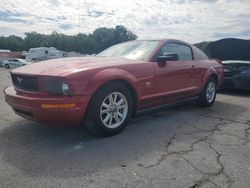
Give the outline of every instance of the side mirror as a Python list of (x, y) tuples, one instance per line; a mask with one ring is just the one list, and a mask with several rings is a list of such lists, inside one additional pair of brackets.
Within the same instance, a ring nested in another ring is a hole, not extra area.
[(179, 58), (177, 54), (175, 53), (164, 53), (164, 55), (160, 56), (157, 57), (157, 62), (161, 63), (165, 63), (167, 61), (178, 61)]

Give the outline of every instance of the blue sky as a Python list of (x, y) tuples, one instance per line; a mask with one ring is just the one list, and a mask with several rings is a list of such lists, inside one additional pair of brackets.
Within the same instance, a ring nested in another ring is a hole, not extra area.
[(207, 40), (214, 40), (226, 37), (233, 37), (250, 39), (250, 0), (142, 0), (76, 0), (24, 0), (9, 0), (0, 2), (0, 35), (6, 36), (14, 34), (23, 37), (25, 32), (35, 31), (48, 34), (54, 31), (66, 34), (90, 33), (95, 29), (99, 27), (113, 27), (120, 24), (125, 26), (137, 34), (140, 39), (167, 38), (174, 38), (184, 40), (190, 42), (195, 42)]

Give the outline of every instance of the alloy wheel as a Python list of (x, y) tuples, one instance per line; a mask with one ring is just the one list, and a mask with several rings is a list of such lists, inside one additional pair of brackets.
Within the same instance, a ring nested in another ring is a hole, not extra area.
[(103, 101), (100, 108), (100, 117), (102, 122), (107, 128), (111, 128), (113, 129), (119, 127), (125, 120), (128, 114), (128, 103), (126, 98), (122, 93), (118, 92), (113, 92), (109, 94)]
[(213, 82), (209, 82), (209, 83), (206, 89), (206, 98), (209, 103), (213, 102), (216, 92), (216, 90), (215, 83)]

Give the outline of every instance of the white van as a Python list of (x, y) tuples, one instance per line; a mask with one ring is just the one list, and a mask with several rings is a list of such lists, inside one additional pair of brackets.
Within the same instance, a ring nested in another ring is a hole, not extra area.
[(26, 56), (26, 60), (28, 61), (32, 61), (34, 62), (43, 60), (52, 59), (56, 58), (67, 57), (67, 53), (62, 51), (60, 51), (53, 47), (39, 47), (37, 48), (30, 48)]

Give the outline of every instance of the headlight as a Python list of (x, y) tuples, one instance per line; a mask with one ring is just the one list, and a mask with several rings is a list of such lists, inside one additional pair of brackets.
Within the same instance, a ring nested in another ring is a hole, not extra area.
[(69, 85), (59, 78), (47, 77), (49, 78), (44, 78), (43, 81), (44, 79), (45, 88), (48, 93), (54, 95), (64, 95), (71, 96), (72, 94), (71, 90), (70, 89)]
[(68, 84), (66, 84), (63, 80), (62, 82), (62, 91), (64, 95), (71, 95), (70, 89)]

